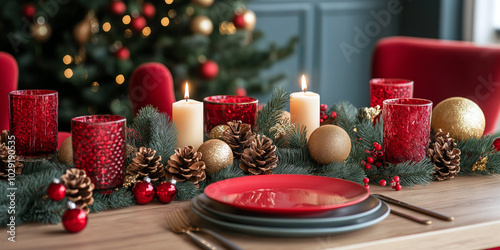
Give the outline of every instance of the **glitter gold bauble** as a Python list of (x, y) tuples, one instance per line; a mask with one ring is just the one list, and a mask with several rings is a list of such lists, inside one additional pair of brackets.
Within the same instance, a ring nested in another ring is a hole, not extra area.
[(209, 136), (210, 139), (222, 139), (222, 134), (225, 133), (223, 132), (229, 128), (229, 126), (227, 125), (220, 125), (216, 126), (210, 131)]
[(59, 151), (59, 159), (61, 163), (72, 165), (74, 164), (73, 159), (73, 158), (72, 137), (70, 136), (64, 140), (61, 145)]
[(213, 30), (213, 24), (210, 18), (209, 18), (205, 16), (195, 16), (191, 21), (190, 27), (192, 32), (195, 34), (202, 34), (207, 36), (211, 34)]
[(210, 174), (214, 174), (227, 167), (233, 163), (233, 153), (230, 147), (224, 141), (217, 139), (210, 139), (202, 144), (197, 151), (202, 153), (202, 158), (201, 160), (205, 162), (206, 167), (205, 171)]
[(214, 2), (214, 0), (191, 0), (192, 3), (203, 7), (207, 7), (211, 6)]
[(434, 107), (432, 114), (431, 127), (433, 131), (437, 131), (440, 127), (445, 132), (449, 132), (452, 138), (459, 140), (465, 140), (472, 137), (480, 138), (483, 134), (485, 127), (485, 117), (480, 107), (475, 103), (467, 98), (459, 97), (453, 97), (444, 100)]
[(308, 145), (309, 152), (311, 156), (317, 163), (321, 165), (325, 165), (334, 162), (342, 162), (347, 159), (350, 153), (351, 149), (351, 141), (349, 136), (345, 130), (338, 126), (334, 125), (325, 125), (319, 127), (313, 131), (309, 138)]

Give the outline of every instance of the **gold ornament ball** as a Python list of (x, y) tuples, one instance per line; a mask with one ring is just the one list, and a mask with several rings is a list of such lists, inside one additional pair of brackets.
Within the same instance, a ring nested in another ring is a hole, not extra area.
[(72, 139), (72, 137), (70, 136), (64, 140), (61, 145), (59, 151), (59, 159), (61, 163), (72, 165), (74, 164), (73, 159)]
[(195, 34), (200, 34), (207, 35), (207, 36), (211, 34), (213, 30), (213, 25), (211, 19), (205, 16), (195, 16), (191, 21), (190, 27), (192, 32)]
[(52, 30), (51, 29), (50, 25), (47, 23), (40, 24), (36, 23), (31, 26), (31, 33), (34, 38), (39, 42), (44, 42), (48, 40), (50, 38)]
[(222, 134), (230, 127), (227, 125), (219, 125), (217, 126), (216, 126), (210, 131), (209, 136), (210, 139), (222, 139)]
[(211, 6), (214, 2), (214, 0), (191, 0), (192, 3), (198, 5), (202, 7), (207, 7)]
[(465, 140), (472, 137), (480, 138), (483, 134), (485, 129), (485, 117), (480, 107), (475, 103), (467, 98), (459, 97), (453, 97), (444, 100), (434, 107), (432, 112), (431, 127), (433, 131), (437, 131), (440, 127), (445, 132), (449, 132), (452, 137), (458, 140)]
[(245, 25), (244, 29), (248, 31), (253, 31), (255, 27), (256, 23), (256, 16), (254, 12), (250, 10), (245, 10), (243, 13), (243, 18), (245, 21)]
[(321, 165), (325, 165), (334, 162), (342, 162), (347, 159), (350, 153), (351, 149), (351, 141), (349, 136), (345, 130), (338, 126), (334, 125), (325, 125), (319, 127), (313, 131), (309, 138), (308, 145), (309, 152), (311, 156), (317, 163)]
[(210, 139), (202, 144), (197, 151), (202, 153), (202, 159), (205, 163), (206, 167), (205, 171), (210, 174), (214, 174), (227, 167), (233, 163), (233, 153), (230, 147), (226, 143), (221, 140), (215, 139)]

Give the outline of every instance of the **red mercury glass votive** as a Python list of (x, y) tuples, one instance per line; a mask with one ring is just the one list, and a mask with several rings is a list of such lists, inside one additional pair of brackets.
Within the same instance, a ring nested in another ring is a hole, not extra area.
[(383, 109), (382, 113), (383, 121), (383, 145), (384, 161), (391, 163), (398, 163), (408, 161), (418, 162), (424, 158), (427, 154), (428, 142), (430, 134), (432, 103), (430, 100), (422, 99), (409, 98), (407, 99), (389, 99), (383, 101)]
[(204, 107), (204, 116), (205, 132), (207, 133), (211, 131), (213, 127), (223, 124), (225, 125), (229, 121), (240, 120), (244, 123), (252, 125), (254, 127), (256, 122), (257, 112), (258, 100), (252, 97), (240, 96), (219, 95), (217, 96), (211, 96), (203, 99)]
[(413, 81), (409, 80), (392, 78), (375, 78), (370, 80), (370, 106), (374, 108), (377, 104), (382, 108), (383, 101), (387, 99), (404, 98), (413, 98)]
[(114, 115), (92, 115), (90, 116), (82, 116), (73, 118), (71, 122), (72, 132), (72, 140), (74, 164), (77, 168), (85, 170), (87, 174), (95, 185), (95, 189), (100, 191), (105, 194), (112, 193), (114, 188), (122, 184), (124, 177), (126, 154), (126, 118)]
[(53, 90), (17, 90), (9, 93), (9, 127), (11, 134), (15, 136), (15, 147), (16, 153), (24, 160), (31, 158), (37, 158), (48, 157), (52, 155), (56, 152), (58, 143), (58, 92)]

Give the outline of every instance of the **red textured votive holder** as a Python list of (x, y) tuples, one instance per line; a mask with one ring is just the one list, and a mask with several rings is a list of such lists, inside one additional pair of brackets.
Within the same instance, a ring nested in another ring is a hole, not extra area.
[(427, 152), (431, 121), (432, 103), (430, 100), (422, 99), (409, 98), (407, 99), (390, 99), (383, 101), (383, 109), (382, 113), (383, 121), (383, 145), (384, 161), (391, 163), (399, 163), (407, 161), (417, 162), (421, 160), (426, 156)]
[(252, 97), (242, 96), (220, 95), (216, 96), (205, 97), (203, 101), (204, 105), (204, 116), (205, 132), (207, 133), (211, 131), (214, 126), (225, 124), (229, 121), (240, 120), (244, 123), (252, 125), (253, 128), (256, 122), (257, 112), (258, 100)]
[(16, 154), (24, 160), (31, 158), (39, 158), (48, 157), (52, 155), (56, 152), (58, 143), (58, 92), (53, 90), (17, 90), (9, 93), (9, 127), (11, 134), (15, 136), (15, 148)]
[(378, 104), (382, 109), (383, 101), (387, 99), (404, 98), (413, 98), (413, 81), (409, 80), (392, 78), (375, 78), (370, 80), (370, 106), (374, 107)]
[(95, 189), (100, 191), (105, 194), (113, 192), (113, 189), (121, 185), (124, 178), (126, 154), (126, 118), (114, 115), (92, 115), (90, 116), (82, 116), (73, 118), (71, 122), (72, 130), (72, 140), (74, 164), (77, 168), (85, 170), (87, 174), (95, 185)]

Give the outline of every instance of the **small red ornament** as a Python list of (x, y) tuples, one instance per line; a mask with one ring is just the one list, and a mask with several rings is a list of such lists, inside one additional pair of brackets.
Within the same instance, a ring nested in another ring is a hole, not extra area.
[(494, 138), (493, 145), (495, 149), (497, 153), (498, 152), (500, 151), (500, 137), (499, 137), (495, 139)]
[(130, 57), (130, 51), (125, 47), (121, 47), (121, 48), (117, 50), (115, 54), (118, 59), (121, 60), (128, 60)]
[(386, 186), (387, 182), (386, 184), (386, 180), (381, 180), (380, 183), (381, 186)]
[(109, 8), (111, 13), (115, 15), (123, 15), (126, 11), (126, 6), (124, 2), (120, 1), (113, 1), (112, 3), (111, 1)]
[(21, 13), (23, 17), (25, 17), (30, 20), (32, 20), (36, 12), (36, 9), (34, 4), (30, 3), (27, 3), (22, 6), (22, 8)]
[(246, 27), (246, 24), (243, 13), (237, 13), (239, 14), (235, 14), (232, 21), (234, 24), (236, 28), (241, 29)]
[(68, 208), (65, 212), (62, 217), (62, 223), (64, 227), (68, 232), (75, 233), (79, 232), (84, 229), (87, 223), (87, 215), (83, 209), (77, 208), (76, 207), (76, 206), (73, 202), (69, 201), (68, 204)]
[(154, 17), (156, 12), (156, 8), (155, 7), (152, 3), (148, 2), (147, 2), (143, 4), (142, 9), (142, 13), (146, 18), (150, 19)]
[(215, 61), (209, 60), (208, 60), (200, 65), (200, 73), (201, 77), (207, 80), (211, 80), (218, 76), (219, 71), (219, 67), (218, 65)]
[(59, 179), (54, 179), (52, 183), (48, 186), (47, 193), (47, 195), (51, 200), (58, 201), (62, 200), (65, 197), (66, 193), (66, 188), (62, 183), (61, 184)]
[(150, 202), (151, 202), (154, 197), (155, 192), (154, 191), (154, 187), (151, 183), (151, 181), (149, 177), (145, 177), (144, 180), (135, 184), (132, 190), (134, 196), (137, 204), (146, 204)]
[(367, 163), (366, 165), (365, 163), (365, 169), (370, 170), (371, 168), (371, 164)]
[(336, 112), (332, 112), (331, 114), (331, 118), (334, 119), (337, 117), (337, 113)]
[(146, 28), (147, 23), (146, 19), (142, 16), (140, 16), (132, 19), (130, 24), (132, 29), (137, 32), (138, 32), (142, 31), (145, 26)]
[(175, 196), (176, 198), (177, 190), (175, 185), (176, 181), (174, 180), (170, 181), (172, 182), (161, 182), (156, 188), (156, 194), (159, 201), (163, 203), (169, 203), (174, 200)]
[(246, 89), (242, 87), (237, 87), (236, 90), (236, 95), (239, 96), (246, 96), (247, 94)]

